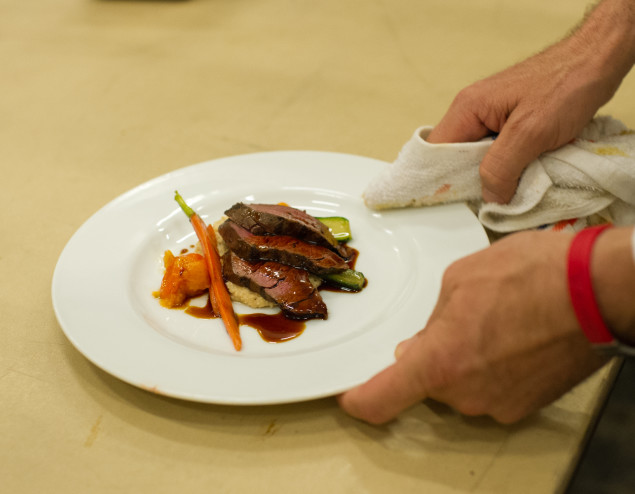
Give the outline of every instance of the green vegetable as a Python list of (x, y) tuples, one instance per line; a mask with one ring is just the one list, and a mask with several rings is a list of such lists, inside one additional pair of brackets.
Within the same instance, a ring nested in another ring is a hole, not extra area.
[(342, 242), (346, 242), (352, 239), (352, 238), (349, 220), (346, 218), (338, 216), (331, 217), (316, 217), (320, 222), (327, 226), (337, 241)]
[(360, 291), (364, 286), (366, 281), (364, 276), (361, 272), (349, 269), (340, 273), (336, 273), (322, 276), (325, 281), (351, 291)]

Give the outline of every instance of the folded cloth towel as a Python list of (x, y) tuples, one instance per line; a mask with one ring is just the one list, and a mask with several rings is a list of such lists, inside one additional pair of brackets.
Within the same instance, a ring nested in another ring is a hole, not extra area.
[(635, 132), (628, 130), (623, 123), (610, 117), (597, 117), (583, 129), (578, 138), (556, 150), (544, 153), (527, 167), (521, 176), (516, 193), (509, 204), (484, 203), (481, 199), (481, 186), (478, 166), (493, 142), (492, 138), (470, 143), (432, 144), (425, 140), (433, 127), (420, 127), (402, 149), (397, 159), (370, 182), (363, 194), (366, 205), (374, 210), (414, 206), (426, 206), (452, 202), (468, 202), (474, 209), (481, 223), (494, 232), (505, 233), (555, 224), (564, 220), (581, 219), (599, 215), (607, 221), (617, 224), (635, 224)]

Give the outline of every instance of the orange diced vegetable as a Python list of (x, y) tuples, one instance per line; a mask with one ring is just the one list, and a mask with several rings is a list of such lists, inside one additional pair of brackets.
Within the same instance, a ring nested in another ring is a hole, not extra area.
[(179, 256), (175, 256), (169, 250), (164, 253), (164, 261), (165, 273), (163, 277), (159, 293), (160, 303), (164, 306), (170, 308), (178, 307), (182, 305), (190, 298), (203, 294), (209, 288), (210, 284), (209, 276), (206, 263), (204, 258), (201, 254), (193, 253)]

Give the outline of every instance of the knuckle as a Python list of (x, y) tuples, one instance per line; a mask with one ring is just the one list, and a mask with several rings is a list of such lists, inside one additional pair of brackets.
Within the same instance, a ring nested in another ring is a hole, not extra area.
[[(504, 203), (508, 203), (512, 198), (516, 189), (517, 181), (503, 181), (495, 177), (485, 176), (481, 179), (483, 191), (483, 196), (486, 200)], [(489, 197), (484, 195), (489, 192)]]
[(479, 174), (482, 187), (501, 199), (504, 202), (508, 202), (512, 197), (517, 187), (521, 173), (524, 167), (518, 169), (507, 159), (494, 152), (490, 152), (487, 161), (482, 163), (479, 169)]
[(482, 96), (483, 92), (481, 86), (479, 82), (476, 82), (460, 90), (456, 95), (453, 101), (452, 105), (457, 107), (470, 108), (480, 105), (482, 101)]
[(488, 155), (487, 160), (479, 168), (479, 175), (482, 182), (492, 185), (503, 186), (515, 184), (518, 178), (518, 174), (511, 165), (506, 157), (492, 149)]
[(456, 95), (453, 101), (453, 105), (460, 106), (469, 105), (474, 99), (474, 90), (470, 85), (468, 87), (461, 89)]
[(458, 268), (455, 263), (451, 263), (445, 270), (442, 276), (442, 287), (449, 287), (454, 285), (457, 278), (457, 274)]
[(469, 258), (465, 257), (455, 261), (448, 265), (443, 273), (442, 278), (442, 286), (447, 289), (453, 288), (457, 286), (463, 279), (466, 271)]

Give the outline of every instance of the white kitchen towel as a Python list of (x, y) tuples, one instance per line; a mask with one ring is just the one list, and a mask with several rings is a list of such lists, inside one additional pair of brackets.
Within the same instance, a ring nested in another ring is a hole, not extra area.
[(610, 117), (595, 117), (575, 140), (554, 151), (546, 152), (528, 166), (522, 175), (516, 192), (509, 204), (484, 203), (481, 199), (481, 186), (478, 166), (494, 140), (489, 138), (473, 143), (430, 144), (425, 139), (433, 127), (420, 127), (404, 146), (397, 159), (370, 182), (363, 194), (366, 205), (373, 209), (427, 206), (451, 202), (469, 202), (482, 224), (493, 231), (503, 233), (535, 228), (565, 220), (586, 218), (597, 215), (617, 225), (635, 223), (635, 132), (631, 131), (621, 122)]

